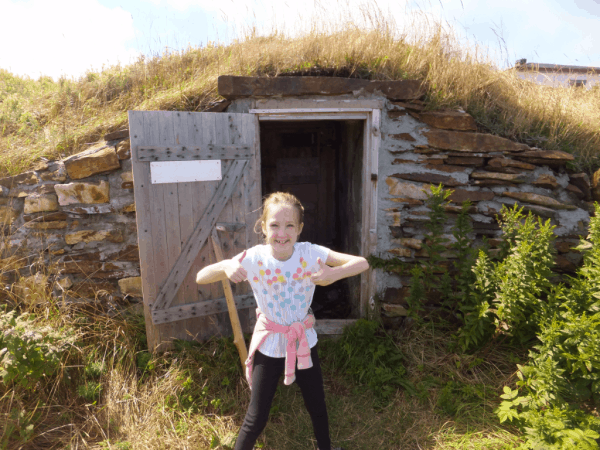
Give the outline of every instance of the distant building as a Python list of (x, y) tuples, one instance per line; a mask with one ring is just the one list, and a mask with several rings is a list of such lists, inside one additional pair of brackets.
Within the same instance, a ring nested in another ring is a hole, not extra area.
[(600, 67), (582, 66), (565, 65), (534, 63), (527, 63), (527, 59), (521, 59), (516, 62), (514, 68), (518, 71), (518, 75), (523, 79), (531, 80), (539, 84), (556, 87), (584, 87), (588, 90), (595, 85), (600, 85)]

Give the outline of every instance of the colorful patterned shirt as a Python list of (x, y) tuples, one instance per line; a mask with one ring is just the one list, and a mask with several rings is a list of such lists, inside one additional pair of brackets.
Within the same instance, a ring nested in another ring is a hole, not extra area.
[[(279, 261), (271, 255), (270, 245), (258, 245), (247, 250), (246, 255), (241, 264), (247, 272), (247, 278), (252, 288), (259, 309), (269, 320), (281, 325), (289, 326), (296, 322), (300, 322), (310, 313), (309, 309), (314, 294), (315, 286), (309, 277), (320, 269), (316, 259), (320, 258), (324, 263), (328, 260), (329, 248), (307, 242), (297, 242), (294, 246), (294, 251), (291, 257), (285, 261)], [(281, 358), (286, 356), (287, 339), (283, 333), (271, 333), (258, 349), (264, 354), (271, 357)], [(313, 327), (306, 330), (306, 337), (311, 349), (317, 342), (317, 334)]]

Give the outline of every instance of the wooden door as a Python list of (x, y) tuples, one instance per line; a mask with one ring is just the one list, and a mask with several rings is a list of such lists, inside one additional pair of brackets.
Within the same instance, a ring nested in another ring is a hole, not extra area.
[[(197, 271), (216, 260), (209, 234), (217, 228), (225, 259), (259, 243), (258, 236), (252, 230), (259, 216), (260, 198), (260, 167), (257, 117), (248, 114), (204, 113), (156, 111), (129, 111), (129, 119), (136, 212), (144, 307), (149, 348), (165, 350), (172, 339), (205, 341), (213, 336), (230, 336), (232, 331), (223, 289), (220, 283), (199, 286), (195, 282)], [(256, 304), (248, 282), (232, 286), (243, 332), (251, 333), (254, 325)], [(220, 161), (222, 180), (181, 181), (185, 167), (196, 167), (198, 161)], [(174, 182), (158, 182), (158, 162), (166, 162), (168, 176), (173, 176)], [(183, 162), (179, 169), (171, 168)]]

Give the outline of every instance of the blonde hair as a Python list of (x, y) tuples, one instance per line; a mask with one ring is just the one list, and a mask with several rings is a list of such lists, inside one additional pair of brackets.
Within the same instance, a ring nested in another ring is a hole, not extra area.
[(289, 193), (283, 192), (273, 192), (263, 201), (263, 210), (261, 216), (255, 224), (254, 229), (255, 233), (262, 234), (262, 224), (267, 222), (270, 206), (278, 205), (282, 204), (291, 206), (295, 208), (298, 214), (298, 225), (303, 224), (304, 212), (304, 208), (298, 198)]

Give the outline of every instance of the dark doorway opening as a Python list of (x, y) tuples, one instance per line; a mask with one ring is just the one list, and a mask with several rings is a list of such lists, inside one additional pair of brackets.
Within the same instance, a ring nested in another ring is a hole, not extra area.
[[(325, 246), (335, 251), (356, 255), (360, 254), (361, 240), (363, 149), (364, 122), (360, 120), (335, 121), (331, 120), (262, 121), (260, 127), (262, 198), (275, 191), (289, 192), (299, 198), (305, 209), (304, 229), (298, 241), (306, 241)], [(360, 293), (360, 276), (341, 280), (329, 286), (317, 286), (311, 306), (317, 319), (342, 319), (359, 317)]]

